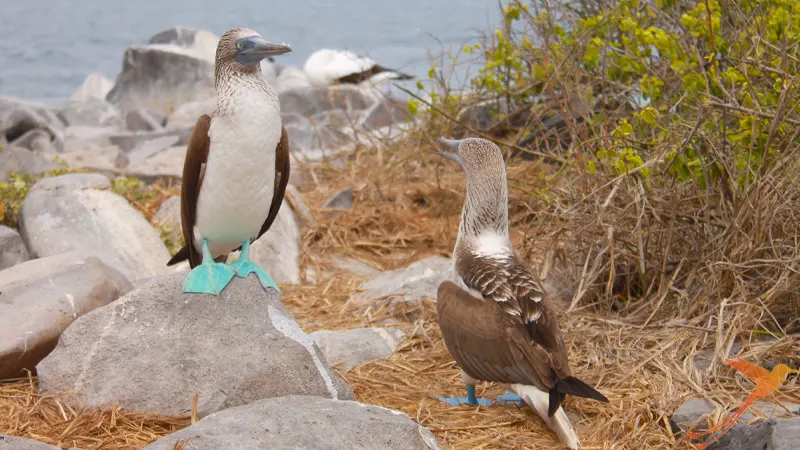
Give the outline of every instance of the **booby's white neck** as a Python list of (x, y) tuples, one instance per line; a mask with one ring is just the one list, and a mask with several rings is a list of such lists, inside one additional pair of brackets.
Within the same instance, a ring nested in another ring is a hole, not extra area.
[(473, 174), (477, 176), (467, 178), (467, 186), (466, 195), (459, 226), (459, 232), (454, 253), (454, 261), (460, 252), (467, 252), (473, 255), (496, 258), (506, 258), (513, 253), (508, 230), (508, 195), (504, 170), (501, 177), (496, 173)]

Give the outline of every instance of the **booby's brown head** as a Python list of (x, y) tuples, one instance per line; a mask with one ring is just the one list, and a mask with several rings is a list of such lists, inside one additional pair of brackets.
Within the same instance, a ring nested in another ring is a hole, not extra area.
[(492, 229), (507, 236), (507, 213), (508, 195), (505, 165), (502, 153), (499, 147), (488, 140), (477, 138), (469, 138), (461, 140), (452, 140), (441, 138), (439, 142), (447, 145), (458, 153), (437, 152), (437, 154), (458, 164), (465, 174), (466, 180), (466, 195), (460, 228), (460, 234), (479, 234), (487, 229)]
[(287, 53), (292, 51), (291, 46), (285, 43), (277, 44), (271, 43), (263, 39), (256, 31), (245, 28), (236, 28), (226, 31), (221, 37), (217, 47), (216, 56), (216, 66), (232, 66), (243, 71), (256, 71), (263, 59)]
[(468, 138), (460, 140), (452, 140), (444, 138), (440, 138), (438, 142), (443, 143), (458, 153), (453, 153), (437, 152), (437, 154), (458, 164), (460, 168), (464, 171), (468, 181), (472, 179), (481, 178), (488, 178), (491, 180), (501, 181), (505, 185), (505, 165), (502, 153), (498, 146), (488, 140), (477, 138)]

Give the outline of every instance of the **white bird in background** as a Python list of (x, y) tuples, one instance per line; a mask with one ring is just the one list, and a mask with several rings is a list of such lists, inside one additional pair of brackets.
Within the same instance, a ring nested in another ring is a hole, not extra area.
[(392, 79), (403, 80), (413, 79), (414, 77), (380, 65), (371, 58), (346, 50), (321, 49), (311, 54), (304, 65), (304, 70), (313, 86), (324, 86), (336, 84), (366, 84), (375, 86), (384, 81)]

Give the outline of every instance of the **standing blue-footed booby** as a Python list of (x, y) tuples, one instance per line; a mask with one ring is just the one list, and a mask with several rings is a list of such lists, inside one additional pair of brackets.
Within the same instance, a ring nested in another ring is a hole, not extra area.
[[(460, 367), (468, 393), (467, 404), (489, 403), (475, 396), (475, 383), (479, 380), (509, 384), (511, 389), (535, 411), (566, 445), (573, 449), (579, 449), (579, 441), (561, 404), (567, 394), (608, 402), (605, 396), (572, 375), (568, 363), (567, 352), (552, 304), (538, 280), (514, 252), (508, 232), (508, 194), (505, 166), (501, 150), (489, 141), (472, 138), (459, 141), (440, 139), (458, 153), (437, 153), (457, 163), (466, 175), (466, 195), (453, 257), (453, 281), (444, 281), (437, 290), (437, 318), (448, 350)], [(452, 399), (442, 399), (452, 404)]]
[[(227, 30), (222, 36), (217, 47), (215, 66), (215, 85), (217, 93), (217, 107), (213, 115), (202, 115), (195, 125), (188, 145), (183, 173), (181, 199), (182, 229), (186, 245), (167, 264), (172, 265), (188, 259), (192, 269), (184, 282), (184, 292), (219, 294), (234, 276), (246, 277), (254, 272), (264, 287), (279, 288), (265, 271), (249, 259), (250, 244), (270, 228), (281, 206), (289, 176), (289, 150), (288, 135), (282, 124), (278, 97), (261, 73), (260, 62), (265, 58), (290, 52), (292, 48), (286, 44), (274, 44), (266, 41), (255, 31), (243, 28)], [(241, 248), (240, 258), (229, 266), (223, 263), (229, 253)]]

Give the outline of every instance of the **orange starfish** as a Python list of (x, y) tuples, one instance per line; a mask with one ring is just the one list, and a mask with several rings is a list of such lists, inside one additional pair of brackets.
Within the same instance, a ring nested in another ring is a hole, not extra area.
[(737, 356), (737, 360), (724, 360), (730, 365), (752, 381), (756, 383), (756, 386), (740, 408), (725, 420), (717, 425), (701, 433), (691, 432), (687, 434), (692, 440), (702, 436), (711, 434), (723, 428), (722, 432), (711, 441), (701, 444), (693, 444), (697, 450), (701, 450), (712, 444), (721, 438), (724, 434), (728, 432), (746, 410), (758, 399), (764, 398), (777, 389), (789, 373), (796, 373), (800, 374), (800, 370), (791, 369), (784, 364), (779, 364), (770, 372), (763, 368), (748, 362)]

